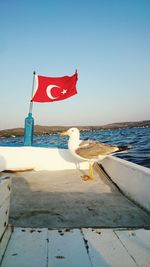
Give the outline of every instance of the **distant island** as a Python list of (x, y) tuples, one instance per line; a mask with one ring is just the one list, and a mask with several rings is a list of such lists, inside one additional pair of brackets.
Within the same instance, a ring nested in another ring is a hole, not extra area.
[[(150, 128), (150, 120), (145, 120), (143, 121), (127, 122), (123, 122), (115, 123), (99, 126), (75, 126), (81, 130), (79, 131), (88, 131), (105, 130), (122, 129), (139, 127), (137, 128)], [(34, 128), (34, 135), (46, 135), (57, 134), (61, 132), (62, 131), (66, 130), (72, 126), (47, 126), (35, 125)], [(15, 129), (10, 129), (0, 130), (0, 138), (8, 137), (12, 137), (23, 136), (24, 134), (24, 128), (13, 128)]]

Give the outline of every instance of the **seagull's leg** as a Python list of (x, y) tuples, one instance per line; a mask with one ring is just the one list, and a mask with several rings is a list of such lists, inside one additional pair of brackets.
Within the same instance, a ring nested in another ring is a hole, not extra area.
[(93, 165), (94, 164), (90, 162), (89, 165), (88, 175), (83, 175), (82, 179), (85, 181), (93, 180), (94, 178)]
[(93, 163), (90, 162), (89, 165), (89, 177), (92, 179), (94, 179), (94, 174), (93, 167)]

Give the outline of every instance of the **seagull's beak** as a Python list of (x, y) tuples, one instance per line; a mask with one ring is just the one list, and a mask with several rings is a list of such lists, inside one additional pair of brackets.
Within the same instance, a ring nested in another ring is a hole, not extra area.
[(60, 136), (64, 136), (68, 135), (68, 131), (63, 131), (65, 132), (61, 132), (60, 135)]

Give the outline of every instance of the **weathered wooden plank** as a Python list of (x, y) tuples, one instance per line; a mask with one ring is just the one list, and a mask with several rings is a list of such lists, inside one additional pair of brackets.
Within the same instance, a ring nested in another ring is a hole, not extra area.
[(127, 252), (126, 250), (118, 238), (115, 234), (112, 229), (82, 229), (84, 237), (87, 243), (89, 254), (92, 264), (93, 267), (109, 267), (107, 266), (116, 267), (137, 267), (137, 266), (134, 261)]
[(5, 231), (3, 235), (1, 240), (0, 241), (0, 265), (2, 260), (2, 259), (7, 246), (8, 241), (9, 241), (12, 231), (11, 226), (8, 226)]
[(1, 267), (46, 267), (47, 257), (47, 229), (38, 229), (24, 228), (26, 229), (19, 228), (15, 228), (7, 248), (4, 259), (3, 259)]
[(79, 229), (76, 229), (72, 230), (53, 230), (49, 231), (48, 257), (49, 261), (48, 262), (48, 267), (90, 267), (92, 266), (87, 252), (81, 231)]
[(0, 208), (0, 240), (8, 224), (9, 210), (10, 201), (9, 203), (10, 199), (9, 196), (3, 203), (3, 204)]
[(10, 195), (11, 187), (11, 178), (6, 176), (6, 177), (4, 176), (2, 177), (0, 177), (0, 208), (3, 204), (3, 203), (8, 196)]
[(150, 230), (138, 229), (139, 230), (125, 231), (115, 231), (117, 235), (126, 248), (128, 252), (133, 258), (139, 267), (146, 267), (150, 266)]

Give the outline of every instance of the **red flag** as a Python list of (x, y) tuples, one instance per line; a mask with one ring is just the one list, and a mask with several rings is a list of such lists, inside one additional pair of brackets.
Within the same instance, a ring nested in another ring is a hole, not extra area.
[(51, 77), (37, 76), (38, 85), (37, 89), (34, 94), (32, 98), (32, 101), (35, 102), (51, 102), (63, 100), (77, 94), (76, 85), (78, 77), (77, 70), (76, 72), (73, 76), (55, 77)]

